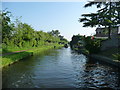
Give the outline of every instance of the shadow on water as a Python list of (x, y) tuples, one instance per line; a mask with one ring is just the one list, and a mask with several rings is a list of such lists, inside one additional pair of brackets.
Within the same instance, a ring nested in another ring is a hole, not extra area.
[(85, 80), (85, 85), (90, 88), (98, 89), (99, 88), (107, 88), (111, 89), (109, 88), (113, 89), (111, 88), (117, 89), (119, 88), (120, 90), (120, 74), (118, 70), (120, 69), (118, 68), (117, 68), (113, 66), (112, 66), (109, 64), (102, 62), (100, 62), (92, 58), (87, 58), (87, 62), (86, 63), (85, 68), (84, 72), (85, 70), (85, 75), (82, 77), (85, 77), (84, 82)]
[(86, 88), (97, 89), (99, 88), (104, 89), (106, 88), (111, 89), (115, 88), (113, 89), (120, 89), (120, 74), (118, 70), (120, 69), (118, 68), (117, 68), (113, 66), (112, 66), (109, 64), (103, 62), (99, 62), (99, 61), (92, 58), (86, 57), (83, 58), (87, 58), (85, 60), (81, 59), (83, 60), (79, 59), (83, 57), (82, 54), (78, 53), (77, 53), (73, 51), (73, 52), (70, 53), (75, 54), (75, 55), (71, 57), (74, 59), (71, 59), (75, 61), (71, 62), (74, 64), (74, 68), (76, 71), (76, 87), (81, 88)]

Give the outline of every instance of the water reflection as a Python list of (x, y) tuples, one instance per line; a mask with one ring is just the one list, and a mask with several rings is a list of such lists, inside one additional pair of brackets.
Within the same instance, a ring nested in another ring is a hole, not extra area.
[[(79, 63), (81, 63), (79, 59), (77, 62), (77, 58), (75, 64), (73, 60), (73, 63), (75, 67), (76, 73), (77, 71), (76, 77), (76, 81), (77, 87), (88, 88), (92, 88), (96, 89), (101, 88), (106, 88), (106, 87), (118, 89), (120, 81), (119, 83), (119, 76), (120, 74), (118, 73), (118, 69), (113, 68), (106, 65), (103, 65), (99, 64), (99, 62), (92, 60), (91, 60), (87, 58), (87, 59), (84, 60), (85, 62), (81, 64)], [(81, 69), (82, 66), (82, 71)], [(80, 58), (80, 55), (79, 56)]]
[(70, 50), (70, 48), (61, 48), (63, 49), (45, 51), (45, 52), (39, 54), (39, 53), (33, 56), (29, 57), (26, 58), (20, 61), (20, 62), (10, 66), (3, 69), (3, 88), (46, 88), (72, 88), (95, 88), (93, 89), (102, 88), (100, 87), (104, 88), (107, 87), (117, 89), (119, 87), (119, 78), (120, 72), (119, 74), (118, 69), (113, 68), (105, 64), (101, 64), (95, 60), (92, 60), (82, 54), (75, 53), (74, 51)]

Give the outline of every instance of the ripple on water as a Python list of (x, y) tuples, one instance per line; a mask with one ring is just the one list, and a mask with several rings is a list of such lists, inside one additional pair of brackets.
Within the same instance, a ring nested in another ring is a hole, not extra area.
[[(4, 88), (7, 87), (7, 88), (12, 87), (25, 88), (23, 87), (30, 88), (45, 88), (52, 87), (58, 88), (58, 87), (62, 88), (66, 87), (87, 88), (95, 89), (102, 88), (113, 88), (115, 89), (120, 86), (118, 86), (119, 84), (119, 72), (115, 69), (103, 64), (98, 63), (98, 62), (87, 59), (87, 57), (81, 54), (78, 54), (73, 52), (68, 48), (69, 49), (64, 49), (48, 51), (47, 53), (42, 53), (42, 55), (35, 55), (31, 57), (27, 60), (27, 58), (22, 60), (22, 62), (17, 63), (10, 66), (10, 67), (3, 70), (4, 74), (4, 78), (3, 81), (5, 85), (4, 84)], [(5, 82), (8, 81), (7, 83)]]

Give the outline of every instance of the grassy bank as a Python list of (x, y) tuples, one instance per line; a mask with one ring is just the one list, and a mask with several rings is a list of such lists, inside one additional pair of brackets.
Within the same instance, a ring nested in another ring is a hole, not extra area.
[(110, 49), (97, 53), (100, 55), (105, 56), (114, 60), (115, 59), (120, 61), (119, 58), (115, 57), (114, 54), (115, 56), (118, 52), (119, 54), (120, 48), (110, 48)]
[(116, 56), (117, 57), (113, 56), (116, 55), (118, 53), (119, 49), (117, 48), (111, 48), (111, 49), (100, 52), (96, 54), (91, 54), (91, 56), (87, 50), (83, 50), (82, 53), (88, 56), (89, 57), (90, 57), (101, 62), (104, 62), (116, 67), (119, 67), (120, 69), (120, 59)]
[[(50, 45), (48, 47), (48, 45), (35, 48), (29, 48), (29, 50), (22, 52), (15, 53), (10, 55), (6, 55), (2, 57), (0, 57), (0, 61), (1, 61), (3, 62), (0, 62), (1, 64), (0, 63), (1, 66), (0, 67), (4, 67), (14, 63), (18, 61), (19, 61), (19, 60), (31, 55), (35, 55), (33, 54), (40, 52), (38, 53), (45, 51), (45, 50), (54, 49), (54, 45), (55, 47), (55, 49), (62, 47), (62, 45), (57, 44), (54, 44)], [(22, 49), (21, 48), (21, 50), (22, 50)]]

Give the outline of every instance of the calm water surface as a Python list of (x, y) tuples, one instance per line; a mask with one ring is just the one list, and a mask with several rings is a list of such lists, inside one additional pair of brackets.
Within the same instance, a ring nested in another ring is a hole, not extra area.
[(24, 59), (19, 62), (12, 65), (4, 68), (3, 71), (3, 88), (89, 88), (95, 88), (95, 89), (99, 88), (103, 87), (101, 88), (107, 87), (116, 89), (120, 87), (119, 84), (120, 82), (119, 77), (120, 73), (119, 73), (117, 68), (114, 68), (105, 64), (101, 64), (98, 62), (93, 60), (89, 60), (87, 57), (82, 54), (78, 54), (74, 52), (68, 48), (64, 48), (56, 50), (51, 50), (41, 53), (43, 54), (39, 54), (32, 56), (28, 57)]

